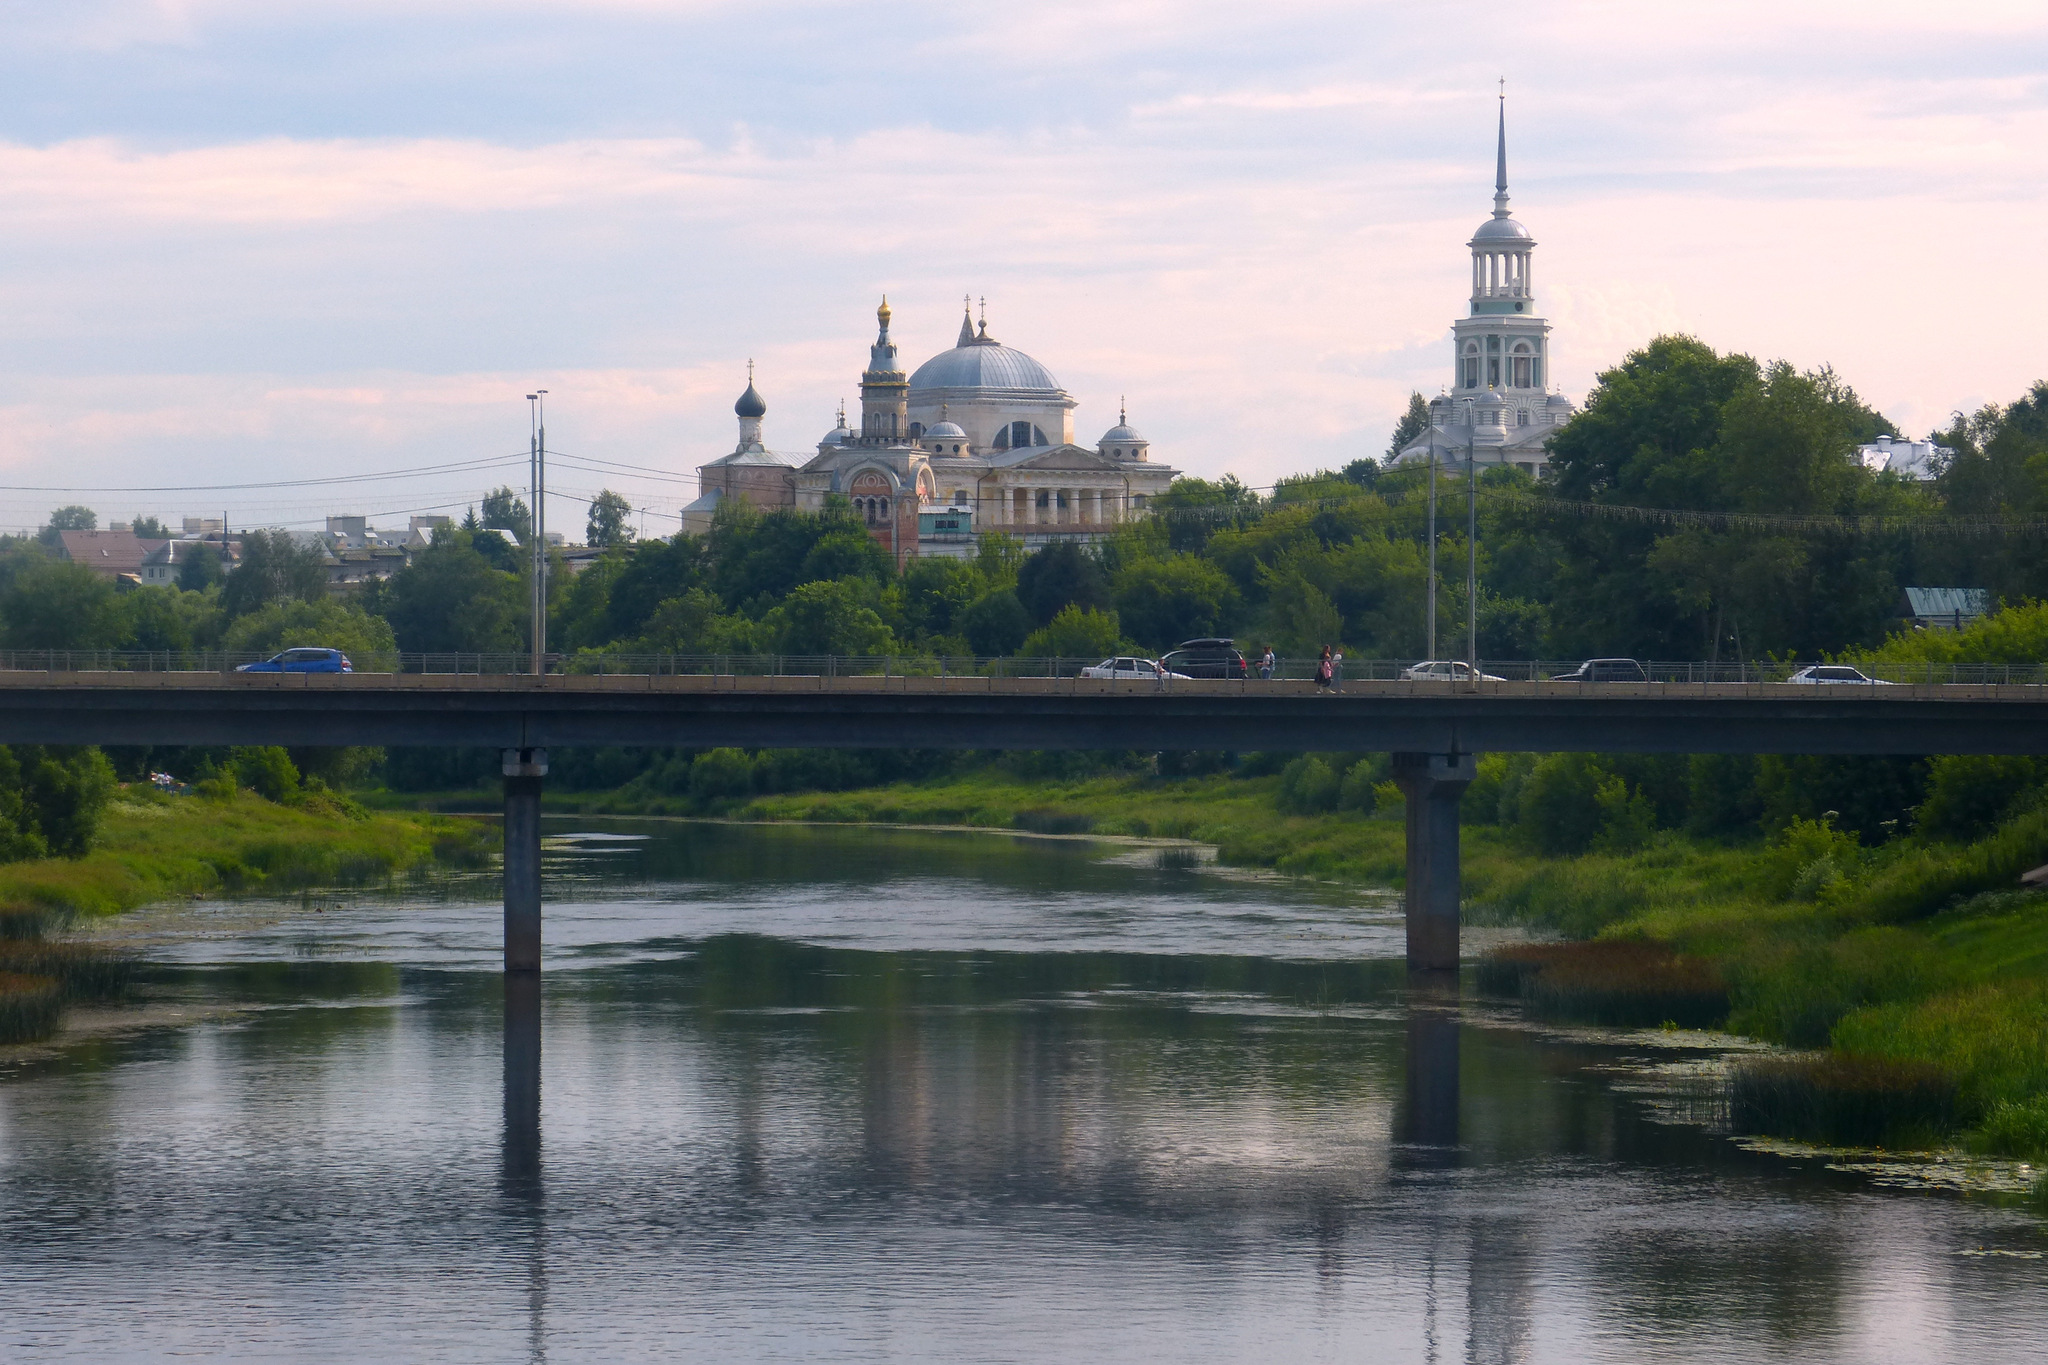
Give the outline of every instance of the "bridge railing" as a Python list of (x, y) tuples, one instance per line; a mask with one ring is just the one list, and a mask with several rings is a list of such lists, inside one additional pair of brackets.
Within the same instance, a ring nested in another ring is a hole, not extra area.
[[(750, 677), (959, 677), (1038, 678), (1074, 677), (1103, 660), (1099, 657), (1003, 657), (915, 654), (861, 656), (685, 653), (613, 653), (588, 651), (549, 659), (549, 672), (585, 675), (684, 675)], [(0, 650), (0, 671), (226, 673), (273, 656), (232, 651)], [(404, 652), (350, 655), (356, 672), (443, 675), (504, 675), (530, 672), (530, 656), (512, 653)], [(1969, 663), (1888, 663), (1857, 665), (1866, 676), (1893, 684), (2048, 684), (2048, 666)], [(1698, 686), (1784, 682), (1809, 663), (1795, 661), (1643, 661), (1646, 676), (1655, 683)], [(1480, 662), (1482, 676), (1510, 681), (1548, 681), (1577, 668), (1578, 660), (1488, 661)], [(1417, 660), (1347, 658), (1341, 667), (1344, 682), (1397, 681)], [(1300, 681), (1314, 678), (1317, 661), (1309, 656), (1277, 659), (1274, 678)]]

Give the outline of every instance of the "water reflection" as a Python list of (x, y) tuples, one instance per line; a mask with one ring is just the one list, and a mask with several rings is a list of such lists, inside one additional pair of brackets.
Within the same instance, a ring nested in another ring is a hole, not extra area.
[[(1098, 866), (1065, 847), (1036, 872), (996, 858), (964, 901), (972, 860), (881, 878), (891, 899), (835, 881), (835, 925), (895, 917), (886, 947), (739, 929), (790, 913), (753, 887), (716, 881), (657, 882), (560, 912), (577, 966), (506, 984), (485, 949), (471, 966), (455, 903), (386, 904), (296, 927), (298, 949), (271, 962), (167, 953), (157, 990), (249, 1009), (215, 1023), (96, 1045), (0, 1078), (0, 1312), (14, 1357), (101, 1359), (183, 1352), (213, 1358), (865, 1360), (1119, 1360), (1857, 1361), (1888, 1356), (2029, 1360), (2048, 1336), (2042, 1261), (1955, 1258), (1961, 1248), (2045, 1249), (2030, 1215), (1981, 1203), (1906, 1197), (1742, 1152), (1700, 1130), (1667, 1124), (1614, 1084), (1629, 1045), (1539, 1038), (1446, 991), (1411, 991), (1398, 957), (1361, 951), (1380, 930), (1317, 892), (1288, 905), (1284, 886), (1196, 895), (1158, 869)], [(1246, 909), (1318, 933), (1302, 954), (1233, 951)], [(1128, 925), (1076, 952), (1066, 927), (1101, 921), (1106, 886)], [(710, 863), (739, 878), (764, 860), (728, 848)], [(998, 946), (955, 947), (981, 916)]]
[(501, 1186), (507, 1205), (508, 1236), (517, 1244), (523, 1244), (526, 1264), (527, 1357), (535, 1363), (546, 1359), (547, 1234), (542, 1177), (541, 1119), (542, 1115), (542, 978), (539, 973), (503, 973), (503, 1121)]

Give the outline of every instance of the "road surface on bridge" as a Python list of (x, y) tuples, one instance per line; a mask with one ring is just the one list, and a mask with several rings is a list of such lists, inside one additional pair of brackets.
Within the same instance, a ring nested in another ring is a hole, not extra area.
[(1518, 751), (1829, 753), (1833, 754), (2048, 754), (2048, 686), (2020, 684), (1810, 686), (1776, 683), (1648, 684), (1360, 682), (1337, 695), (1297, 681), (1139, 681), (904, 676), (784, 677), (641, 675), (265, 674), (0, 671), (0, 743), (459, 746), (522, 750), (573, 745), (1010, 749), (1169, 749), (1379, 751), (1446, 754)]

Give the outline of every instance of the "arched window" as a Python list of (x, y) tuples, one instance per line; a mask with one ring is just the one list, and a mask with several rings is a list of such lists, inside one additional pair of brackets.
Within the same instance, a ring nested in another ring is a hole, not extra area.
[(1010, 446), (1018, 448), (1027, 447), (1034, 443), (1032, 439), (1033, 425), (1027, 421), (1018, 420), (1011, 423), (1008, 429)]
[(1533, 358), (1530, 353), (1530, 349), (1526, 343), (1517, 343), (1513, 359), (1513, 385), (1521, 389), (1531, 387)]
[(999, 429), (994, 439), (993, 448), (998, 451), (1010, 449), (1010, 428), (1006, 426)]
[(1045, 446), (1049, 445), (1048, 439), (1043, 431), (1034, 425), (1031, 429), (1032, 433), (1032, 445), (1037, 446)]
[(1463, 361), (1463, 386), (1467, 388), (1476, 388), (1479, 383), (1479, 370), (1478, 347), (1476, 343), (1468, 343), (1465, 349), (1465, 357)]
[(1530, 424), (1530, 415), (1528, 409), (1519, 409), (1517, 426), (1525, 427)]
[(911, 422), (909, 430), (909, 434), (914, 440), (922, 437), (925, 431), (923, 424), (919, 422)]

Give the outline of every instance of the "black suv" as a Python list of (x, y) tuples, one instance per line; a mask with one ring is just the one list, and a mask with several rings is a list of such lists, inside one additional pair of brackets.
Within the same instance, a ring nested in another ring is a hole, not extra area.
[(1167, 670), (1195, 679), (1241, 679), (1249, 676), (1249, 665), (1244, 655), (1233, 647), (1233, 640), (1225, 638), (1208, 638), (1185, 641), (1175, 650), (1162, 657), (1160, 662)]
[(1637, 660), (1626, 658), (1588, 659), (1572, 672), (1552, 676), (1551, 681), (1592, 682), (1649, 682), (1646, 672)]

